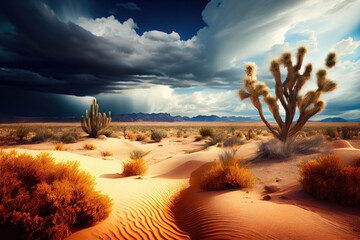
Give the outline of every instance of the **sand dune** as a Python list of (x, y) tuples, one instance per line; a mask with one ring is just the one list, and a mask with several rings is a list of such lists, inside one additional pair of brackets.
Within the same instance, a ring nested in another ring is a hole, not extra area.
[[(67, 144), (67, 151), (49, 151), (53, 146), (49, 144), (24, 146), (18, 148), (36, 148), (40, 150), (18, 149), (18, 151), (34, 154), (48, 150), (58, 161), (77, 160), (82, 168), (94, 176), (99, 190), (109, 195), (114, 201), (113, 210), (108, 218), (92, 227), (75, 232), (67, 239), (360, 239), (360, 209), (343, 207), (317, 200), (301, 191), (297, 175), (299, 164), (317, 155), (299, 156), (287, 161), (256, 162), (251, 165), (251, 169), (257, 178), (257, 183), (253, 188), (233, 191), (204, 192), (200, 190), (198, 180), (202, 173), (222, 150), (214, 146), (198, 152), (186, 153), (186, 150), (199, 148), (203, 144), (189, 139), (180, 140), (173, 138), (168, 138), (159, 143), (141, 143), (109, 138), (105, 140), (90, 139), (74, 144)], [(140, 178), (134, 177), (121, 177), (122, 162), (127, 160), (131, 151), (140, 149), (148, 153), (144, 158), (151, 164), (147, 175)], [(338, 144), (334, 151), (350, 159), (354, 158), (359, 151), (343, 142)], [(250, 159), (256, 153), (257, 143), (251, 142), (239, 147), (238, 156)], [(111, 150), (114, 154), (109, 160), (103, 160), (99, 152), (103, 150)], [(264, 187), (275, 183), (280, 190), (271, 194), (265, 192)], [(96, 145), (97, 149), (89, 151), (81, 149), (86, 142)], [(272, 198), (268, 201), (260, 200), (267, 194)]]

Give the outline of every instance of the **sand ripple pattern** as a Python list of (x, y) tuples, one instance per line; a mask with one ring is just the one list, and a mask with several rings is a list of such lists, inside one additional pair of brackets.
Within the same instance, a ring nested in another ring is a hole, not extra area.
[[(156, 239), (190, 239), (186, 233), (177, 227), (172, 213), (170, 209), (174, 195), (181, 189), (186, 181), (166, 181), (162, 184), (161, 179), (148, 179), (144, 180), (133, 180), (137, 183), (133, 187), (138, 189), (125, 199), (116, 204), (109, 218), (103, 222), (89, 229), (86, 229), (72, 235), (69, 239), (81, 239), (76, 236), (78, 236), (82, 239)], [(141, 186), (141, 181), (154, 181), (151, 187), (145, 186)], [(82, 232), (87, 230), (89, 234)], [(85, 234), (88, 238), (84, 238)]]

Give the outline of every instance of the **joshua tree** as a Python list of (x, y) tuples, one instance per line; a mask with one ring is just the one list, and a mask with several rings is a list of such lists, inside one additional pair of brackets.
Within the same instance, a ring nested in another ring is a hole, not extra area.
[(102, 114), (98, 112), (99, 108), (98, 104), (96, 103), (96, 99), (94, 99), (92, 104), (91, 107), (90, 116), (88, 110), (86, 109), (85, 117), (83, 116), (82, 115), (81, 124), (82, 128), (85, 132), (89, 134), (90, 137), (95, 138), (99, 136), (103, 131), (107, 129), (108, 126), (111, 121), (111, 112), (109, 112), (109, 117), (106, 116), (106, 112)]
[[(319, 98), (322, 93), (329, 92), (336, 88), (336, 83), (326, 78), (327, 73), (325, 69), (321, 69), (316, 73), (318, 88), (315, 90), (309, 91), (303, 96), (299, 95), (301, 89), (310, 77), (312, 69), (312, 64), (307, 64), (302, 75), (299, 71), (302, 65), (306, 50), (303, 46), (298, 49), (295, 66), (292, 62), (290, 53), (284, 53), (279, 60), (273, 60), (270, 65), (270, 70), (275, 80), (275, 97), (270, 94), (269, 89), (265, 83), (256, 80), (256, 66), (250, 63), (245, 66), (245, 71), (246, 75), (243, 79), (243, 83), (245, 90), (240, 89), (238, 93), (241, 100), (249, 98), (254, 107), (258, 110), (260, 117), (267, 127), (275, 137), (284, 142), (289, 138), (295, 135), (305, 124), (309, 118), (323, 110), (326, 103)], [(262, 105), (260, 101), (260, 96), (273, 115), (278, 126), (272, 126), (264, 117)], [(336, 53), (329, 53), (325, 62), (325, 64), (329, 69), (336, 65)], [(281, 78), (280, 67), (281, 63), (287, 69), (287, 75), (284, 82)], [(285, 110), (285, 119), (283, 120), (279, 114), (279, 101)], [(298, 108), (298, 120), (293, 124), (294, 118)]]

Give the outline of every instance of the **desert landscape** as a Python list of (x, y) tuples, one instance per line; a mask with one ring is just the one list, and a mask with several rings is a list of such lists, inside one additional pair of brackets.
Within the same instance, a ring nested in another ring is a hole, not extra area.
[(158, 240), (163, 239), (340, 240), (360, 240), (360, 0), (299, 1), (285, 0), (203, 0), (183, 1), (147, 0), (12, 0), (0, 2), (0, 238), (5, 240)]
[[(24, 124), (20, 127), (29, 129), (29, 133), (21, 142), (16, 135), (5, 135), (19, 128), (16, 124), (1, 125), (1, 151), (6, 152), (15, 150), (20, 154), (25, 153), (34, 156), (44, 152), (50, 153), (56, 162), (67, 161), (78, 161), (81, 169), (86, 171), (94, 177), (96, 189), (109, 196), (113, 205), (107, 218), (86, 229), (73, 231), (67, 239), (358, 239), (360, 235), (360, 206), (349, 206), (317, 199), (302, 190), (299, 173), (302, 164), (325, 154), (335, 154), (345, 159), (348, 163), (360, 159), (360, 150), (354, 146), (360, 146), (359, 123), (336, 123), (320, 124), (312, 123), (305, 127), (303, 140), (324, 132), (324, 142), (315, 141), (324, 145), (315, 147), (320, 153), (298, 154), (276, 159), (256, 158), (259, 153), (259, 144), (271, 138), (267, 131), (257, 123), (201, 123), (144, 123), (113, 123), (109, 130), (110, 137), (89, 138), (81, 131), (77, 123)], [(240, 189), (232, 188), (216, 191), (204, 191), (200, 185), (200, 178), (204, 173), (219, 156), (229, 149), (235, 149), (235, 157), (249, 161), (249, 168), (255, 177), (254, 186)], [(149, 169), (144, 175), (126, 177), (122, 175), (124, 163), (128, 161), (134, 152), (141, 152)], [(56, 151), (56, 135), (64, 132), (77, 132), (79, 136), (76, 142), (64, 144), (62, 149)], [(342, 128), (352, 129), (355, 134), (348, 140), (337, 138), (330, 141), (330, 137), (325, 135), (325, 129), (335, 131)], [(30, 141), (40, 129), (48, 129), (51, 137), (40, 143)], [(159, 143), (151, 139), (151, 131), (162, 131), (166, 133)], [(200, 131), (209, 128), (213, 135), (202, 137)], [(250, 129), (257, 133), (250, 138), (246, 135)], [(86, 145), (91, 145), (95, 148), (91, 150), (84, 149)], [(221, 140), (214, 141), (215, 136), (221, 136)], [(137, 135), (143, 135), (142, 140), (136, 139)], [(227, 145), (230, 138), (233, 145)], [(104, 156), (103, 152), (109, 152), (108, 156)], [(125, 128), (126, 138), (122, 135)]]

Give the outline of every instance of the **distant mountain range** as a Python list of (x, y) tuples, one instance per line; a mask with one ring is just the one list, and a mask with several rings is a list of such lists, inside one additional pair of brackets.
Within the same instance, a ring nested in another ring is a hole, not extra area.
[[(258, 122), (261, 120), (254, 118), (249, 117), (233, 116), (222, 116), (222, 117), (214, 115), (200, 115), (193, 117), (179, 116), (173, 116), (168, 113), (153, 113), (149, 114), (145, 113), (134, 113), (130, 114), (112, 115), (112, 122)], [(29, 117), (7, 116), (0, 115), (0, 123), (10, 123), (43, 122), (80, 122), (80, 117)], [(343, 118), (336, 117), (332, 118), (326, 118), (316, 122), (360, 122), (360, 119), (345, 119)]]

